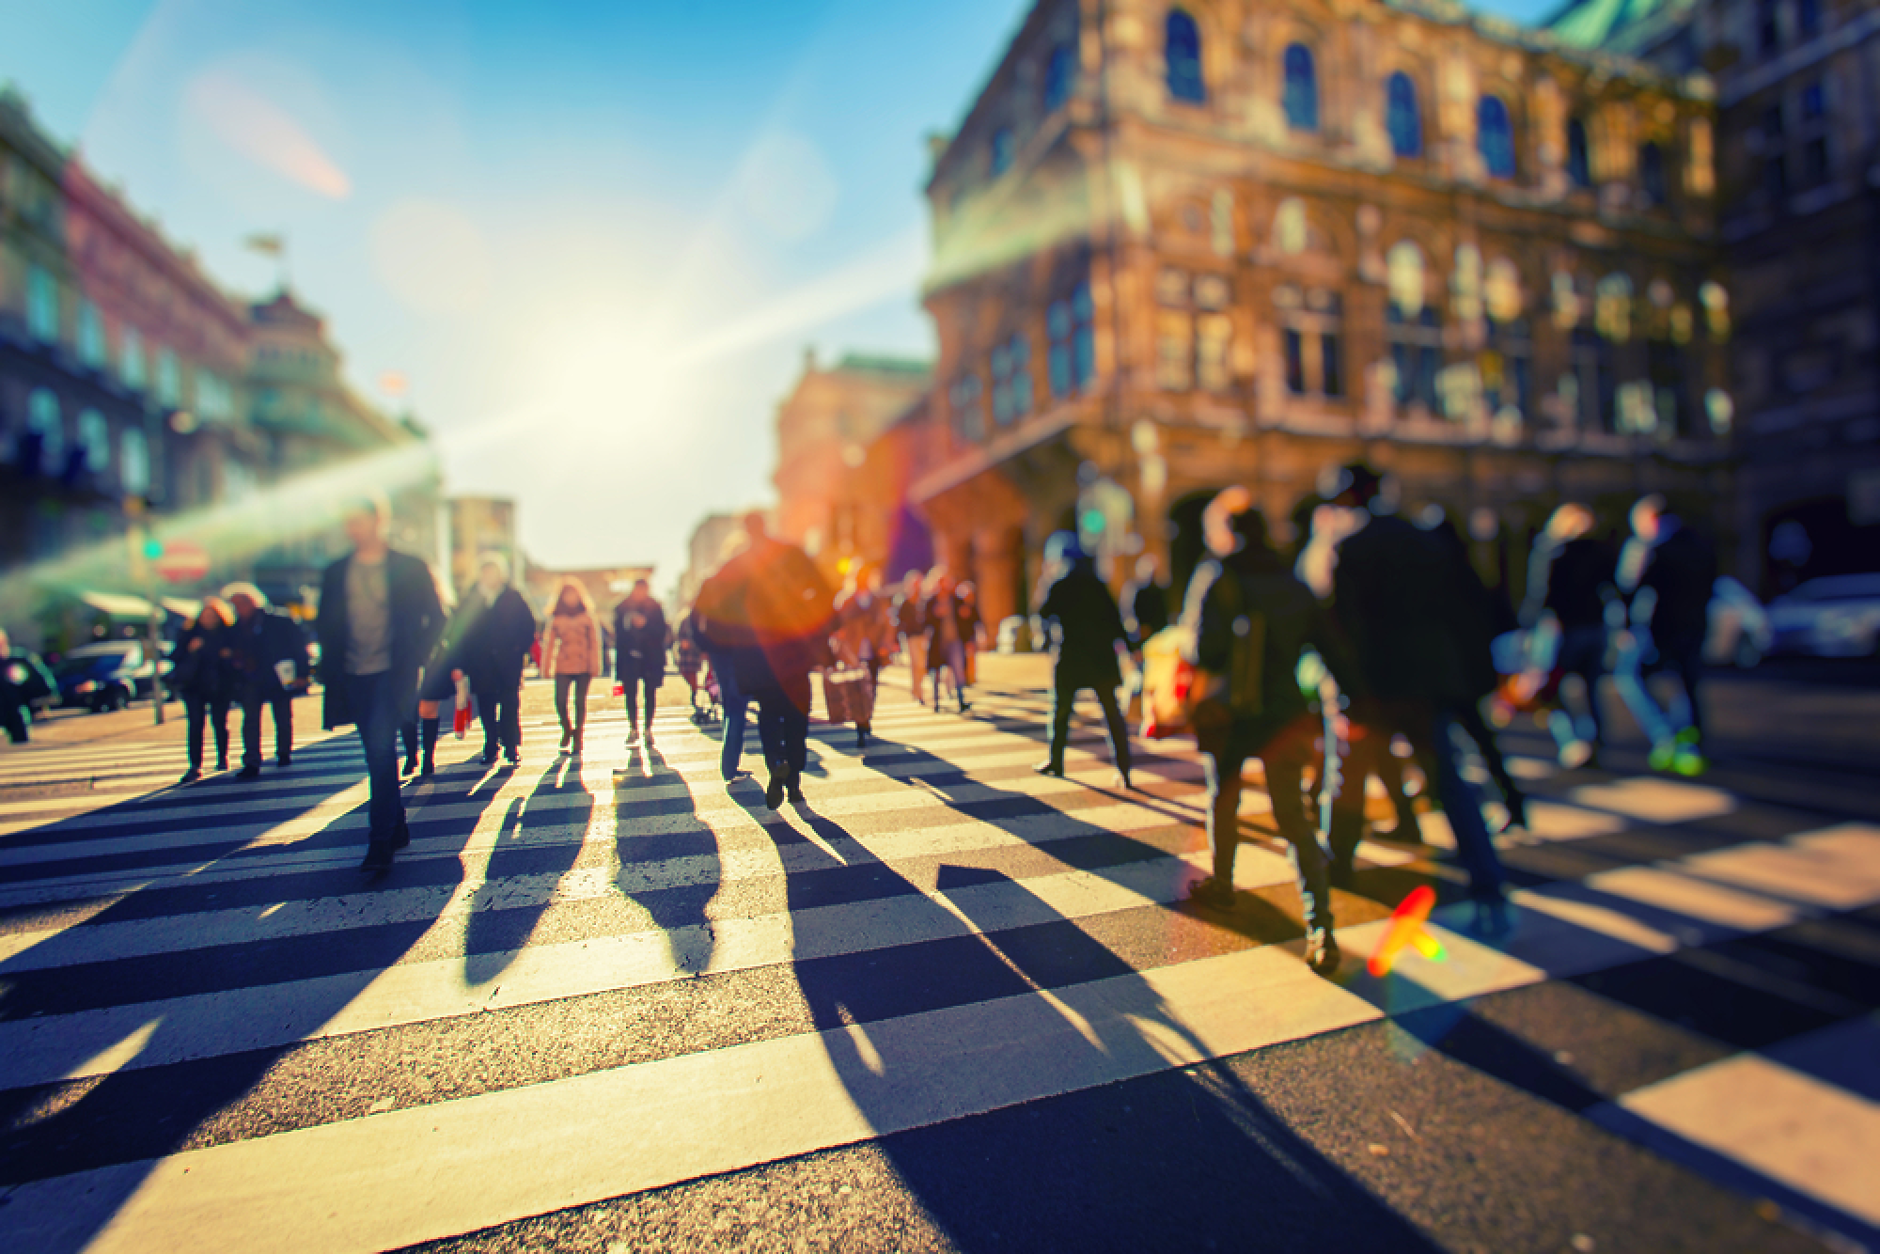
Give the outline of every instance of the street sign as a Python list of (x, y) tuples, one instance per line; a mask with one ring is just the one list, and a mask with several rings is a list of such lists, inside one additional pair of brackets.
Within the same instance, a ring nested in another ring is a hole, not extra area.
[(206, 576), (210, 567), (210, 556), (201, 545), (188, 541), (172, 541), (165, 544), (155, 563), (155, 570), (166, 581), (177, 584), (195, 582)]

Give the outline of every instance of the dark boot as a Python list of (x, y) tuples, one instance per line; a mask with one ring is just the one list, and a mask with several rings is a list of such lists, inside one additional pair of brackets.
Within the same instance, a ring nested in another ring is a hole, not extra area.
[(419, 772), (421, 776), (429, 776), (435, 773), (435, 751), (439, 735), (439, 718), (432, 717), (422, 720), (421, 736), (422, 744), (422, 758)]

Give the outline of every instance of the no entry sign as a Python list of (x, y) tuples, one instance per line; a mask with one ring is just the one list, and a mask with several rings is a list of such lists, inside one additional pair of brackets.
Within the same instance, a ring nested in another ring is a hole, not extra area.
[(162, 552), (155, 562), (155, 570), (166, 581), (179, 584), (198, 581), (207, 575), (210, 567), (210, 560), (207, 550), (201, 545), (187, 541), (173, 541), (165, 544)]

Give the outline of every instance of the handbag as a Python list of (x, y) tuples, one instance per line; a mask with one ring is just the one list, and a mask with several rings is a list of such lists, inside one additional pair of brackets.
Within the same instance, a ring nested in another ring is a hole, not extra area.
[(823, 678), (823, 689), (828, 718), (831, 722), (859, 724), (871, 721), (875, 697), (874, 684), (868, 672), (862, 669), (825, 671)]
[(1226, 677), (1198, 667), (1188, 660), (1194, 648), (1194, 631), (1183, 626), (1173, 626), (1154, 635), (1143, 644), (1142, 736), (1149, 739), (1163, 739), (1182, 734), (1203, 734), (1226, 726), (1233, 714), (1225, 702)]

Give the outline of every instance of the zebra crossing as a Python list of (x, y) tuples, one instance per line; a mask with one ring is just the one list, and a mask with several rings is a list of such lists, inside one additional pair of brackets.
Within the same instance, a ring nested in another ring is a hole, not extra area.
[[(1702, 1063), (1626, 1087), (1590, 1083), (1575, 1115), (1769, 1207), (1799, 1231), (1872, 1245), (1880, 1216), (1865, 1174), (1880, 1139), (1871, 1057), (1880, 1056), (1872, 971), (1880, 964), (1880, 826), (1747, 801), (1695, 782), (1558, 772), (1535, 756), (1515, 760), (1535, 790), (1528, 829), (1504, 838), (1521, 925), (1492, 946), (1462, 931), (1451, 906), (1432, 916), (1437, 957), (1412, 954), (1381, 979), (1363, 970), (1398, 900), (1418, 882), (1457, 896), (1441, 815), (1424, 815), (1425, 846), (1366, 843), (1357, 892), (1336, 895), (1345, 968), (1329, 982), (1305, 971), (1290, 870), (1259, 791), (1248, 790), (1236, 882), (1248, 900), (1232, 917), (1195, 911), (1182, 894), (1206, 863), (1200, 768), (1179, 749), (1142, 754), (1133, 793), (1115, 787), (1100, 736), (1081, 728), (1061, 780), (1033, 775), (1044, 704), (1036, 693), (984, 696), (968, 719), (885, 698), (867, 750), (844, 728), (815, 725), (807, 806), (766, 810), (757, 783), (720, 781), (717, 738), (668, 710), (650, 748), (627, 748), (618, 715), (595, 715), (582, 759), (556, 756), (551, 720), (528, 720), (521, 767), (486, 769), (447, 738), (436, 777), (406, 786), (412, 843), (383, 883), (355, 871), (365, 832), (362, 762), (352, 736), (313, 737), (286, 770), (177, 788), (172, 744), (46, 749), (0, 757), (0, 1238), (19, 1249), (393, 1249), (943, 1125), (1385, 1022), (1413, 1026), (1522, 989), (1569, 983), (1645, 1012), (1663, 963), (1705, 974), (1718, 1004), (1754, 1001), (1760, 1030), (1723, 1033)], [(1711, 1026), (1709, 1002), (1684, 1017)]]

